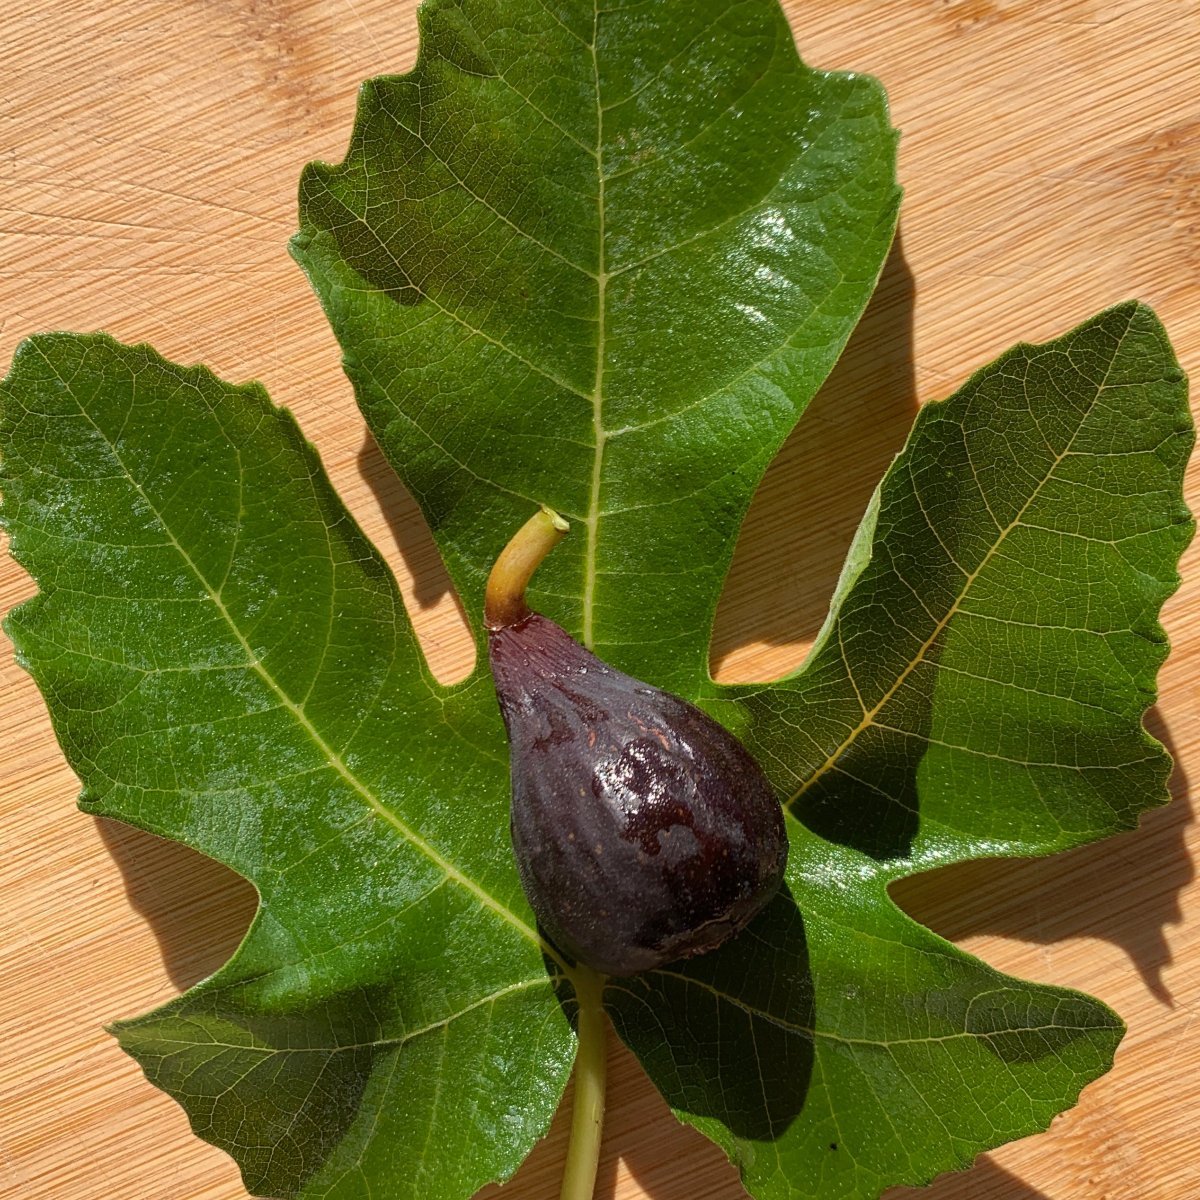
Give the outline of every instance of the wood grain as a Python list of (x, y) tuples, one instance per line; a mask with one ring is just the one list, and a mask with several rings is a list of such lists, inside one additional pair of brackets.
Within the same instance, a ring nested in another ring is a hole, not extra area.
[[(1200, 364), (1200, 107), (1200, 6), (1182, 2), (797, 0), (788, 5), (804, 56), (815, 65), (871, 71), (887, 84), (902, 138), (903, 237), (862, 327), (816, 405), (771, 470), (749, 518), (717, 624), (713, 657), (723, 679), (765, 678), (797, 663), (819, 623), (842, 555), (872, 485), (902, 440), (917, 403), (940, 397), (1015, 340), (1052, 337), (1107, 304), (1137, 295), (1157, 308), (1188, 370)], [(0, 361), (32, 330), (103, 328), (234, 380), (256, 377), (295, 412), (355, 514), (392, 561), (437, 674), (454, 679), (470, 668), (471, 650), (427, 531), (363, 430), (328, 327), (283, 245), (294, 227), (296, 177), (305, 160), (342, 156), (359, 80), (412, 63), (416, 36), (411, 0), (56, 0), (6, 0), (0, 170)], [(144, 1081), (100, 1025), (163, 1001), (217, 967), (234, 948), (254, 906), (248, 886), (192, 852), (74, 811), (75, 780), (60, 757), (40, 698), (6, 647), (2, 670), (0, 1037), (0, 1196), (71, 1200), (231, 1200), (245, 1195), (230, 1159), (191, 1136), (181, 1110)], [(1152, 727), (1178, 755), (1173, 801), (1131, 834), (1048, 861), (958, 867), (907, 883), (899, 894), (908, 910), (1003, 970), (1097, 993), (1130, 1022), (1115, 1068), (1045, 1135), (1003, 1148), (925, 1193), (939, 1200), (1183, 1200), (1200, 1194), (1192, 1137), (1200, 1099), (1200, 925), (1188, 774), (1200, 773), (1200, 573), (1194, 549), (1166, 619), (1175, 644)], [(629, 1056), (613, 1049), (609, 1122), (597, 1196), (604, 1200), (735, 1200), (742, 1192), (717, 1150), (675, 1123)], [(566, 1130), (561, 1119), (503, 1195), (508, 1200), (554, 1198)], [(31, 583), (6, 562), (0, 582), (3, 608), (32, 593)]]

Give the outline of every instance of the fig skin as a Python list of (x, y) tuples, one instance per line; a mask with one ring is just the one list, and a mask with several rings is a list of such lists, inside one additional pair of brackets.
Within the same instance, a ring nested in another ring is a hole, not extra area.
[(626, 976), (711, 950), (741, 930), (774, 895), (783, 877), (788, 845), (781, 806), (760, 767), (735, 737), (696, 706), (611, 668), (579, 644), (559, 625), (516, 604), (504, 622), (489, 621), (489, 658), (511, 749), (511, 838), (522, 883), (545, 935), (569, 957), (606, 975)]

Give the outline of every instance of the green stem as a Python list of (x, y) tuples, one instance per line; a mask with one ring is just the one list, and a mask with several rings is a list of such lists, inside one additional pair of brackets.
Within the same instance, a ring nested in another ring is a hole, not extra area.
[(570, 973), (578, 1005), (577, 1024), (578, 1046), (574, 1071), (574, 1095), (571, 1132), (561, 1190), (561, 1200), (593, 1200), (605, 1106), (606, 1068), (606, 1017), (603, 1004), (605, 977), (580, 964)]
[(528, 616), (530, 612), (525, 601), (525, 591), (531, 577), (543, 560), (569, 530), (569, 523), (553, 510), (543, 505), (515, 534), (496, 559), (486, 585), (484, 611), (487, 629), (496, 630), (516, 624)]

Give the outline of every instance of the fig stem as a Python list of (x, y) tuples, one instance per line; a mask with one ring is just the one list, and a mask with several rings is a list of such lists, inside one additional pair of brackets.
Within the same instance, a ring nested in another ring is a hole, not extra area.
[(577, 1052), (574, 1071), (574, 1093), (571, 1131), (559, 1200), (593, 1200), (605, 1107), (607, 1052), (607, 1019), (602, 1002), (606, 977), (579, 963), (570, 973), (578, 1006), (577, 1021)]
[(552, 509), (544, 506), (515, 533), (496, 559), (486, 585), (484, 609), (485, 624), (490, 630), (513, 626), (530, 614), (525, 600), (525, 591), (530, 579), (543, 560), (569, 530), (569, 523)]

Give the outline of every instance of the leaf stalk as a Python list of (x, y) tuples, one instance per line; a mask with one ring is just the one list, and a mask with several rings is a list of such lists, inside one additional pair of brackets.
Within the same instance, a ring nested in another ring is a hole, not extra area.
[(607, 1020), (603, 1003), (603, 993), (606, 977), (580, 964), (570, 972), (578, 1005), (577, 1022), (578, 1045), (574, 1075), (575, 1086), (570, 1138), (559, 1200), (593, 1200), (605, 1109), (607, 1050)]

